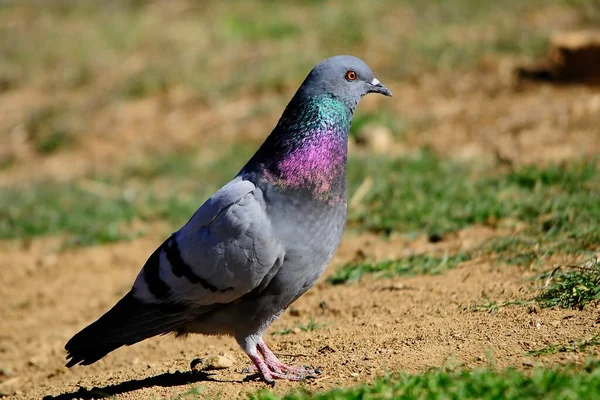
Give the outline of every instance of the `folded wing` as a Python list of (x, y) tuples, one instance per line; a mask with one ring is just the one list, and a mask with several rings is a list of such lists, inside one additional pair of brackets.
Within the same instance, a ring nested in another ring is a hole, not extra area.
[(149, 258), (137, 278), (131, 291), (114, 307), (98, 320), (74, 336), (65, 346), (71, 359), (67, 365), (89, 364), (98, 360), (111, 351), (124, 345), (130, 345), (150, 337), (175, 330), (208, 311), (235, 300), (250, 292), (274, 274), (269, 272), (280, 267), (284, 256), (284, 248), (273, 234), (261, 193), (252, 182), (243, 180), (238, 177), (226, 185), (202, 205), (187, 224), (165, 241)]
[(187, 224), (165, 241), (145, 266), (136, 280), (133, 291), (135, 296), (147, 303), (188, 304), (195, 308), (231, 302), (249, 292), (260, 284), (262, 280), (273, 267), (281, 263), (283, 255), (283, 249), (279, 241), (273, 236), (271, 224), (266, 214), (263, 200), (252, 182), (236, 178), (218, 192), (199, 209)]

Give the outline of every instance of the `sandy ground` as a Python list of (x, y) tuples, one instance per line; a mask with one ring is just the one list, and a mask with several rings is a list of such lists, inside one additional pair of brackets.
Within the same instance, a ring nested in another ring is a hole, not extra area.
[[(293, 363), (322, 368), (322, 376), (303, 384), (314, 390), (366, 381), (390, 371), (419, 372), (431, 367), (463, 365), (470, 368), (489, 366), (528, 369), (535, 365), (560, 362), (582, 362), (586, 356), (580, 352), (533, 358), (526, 355), (527, 351), (592, 335), (599, 327), (598, 310), (581, 311), (540, 309), (536, 307), (506, 307), (492, 313), (471, 311), (470, 307), (482, 301), (485, 296), (498, 301), (530, 298), (535, 287), (530, 278), (533, 273), (514, 267), (495, 266), (487, 259), (474, 259), (443, 275), (388, 279), (365, 279), (353, 285), (333, 286), (322, 281), (304, 296), (272, 327), (271, 332), (302, 325), (313, 319), (323, 326), (313, 331), (299, 331), (286, 335), (267, 335), (266, 340), (281, 357)], [(64, 399), (93, 397), (92, 388), (125, 399), (168, 398), (189, 391), (189, 383), (202, 386), (207, 398), (235, 398), (265, 386), (259, 382), (242, 383), (246, 375), (240, 371), (249, 363), (232, 338), (194, 336), (184, 340), (167, 337), (154, 338), (131, 347), (120, 349), (90, 367), (65, 368), (63, 345), (75, 333), (102, 313), (125, 293), (143, 261), (161, 239), (147, 238), (132, 242), (47, 255), (52, 243), (41, 240), (30, 245), (26, 253), (18, 243), (3, 243), (0, 267), (3, 283), (1, 293), (6, 305), (0, 313), (1, 326), (0, 349), (4, 371), (12, 375), (0, 386), (16, 398), (51, 398)], [(487, 228), (470, 228), (449, 241), (433, 244), (418, 240), (408, 244), (400, 238), (383, 242), (373, 236), (347, 236), (326, 275), (330, 274), (336, 265), (357, 257), (357, 251), (377, 259), (402, 255), (409, 251), (470, 248), (493, 233)], [(208, 373), (190, 373), (190, 360), (223, 353), (235, 361), (232, 368)], [(299, 384), (280, 381), (275, 390), (283, 393)]]

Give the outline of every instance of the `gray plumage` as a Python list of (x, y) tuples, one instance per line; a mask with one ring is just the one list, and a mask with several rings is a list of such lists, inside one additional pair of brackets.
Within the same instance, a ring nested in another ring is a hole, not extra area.
[(337, 56), (323, 61), (312, 70), (284, 112), (278, 124), (262, 146), (236, 177), (205, 202), (185, 225), (164, 242), (150, 257), (139, 274), (130, 292), (102, 317), (73, 337), (65, 346), (69, 359), (67, 366), (91, 364), (117, 348), (157, 335), (172, 332), (182, 335), (191, 333), (232, 335), (255, 364), (263, 379), (271, 383), (274, 378), (299, 379), (303, 372), (279, 362), (262, 341), (262, 334), (281, 313), (315, 283), (338, 247), (346, 218), (346, 190), (345, 181), (347, 137), (354, 109), (363, 95), (373, 92), (391, 95), (389, 91), (375, 79), (365, 62), (350, 56)]

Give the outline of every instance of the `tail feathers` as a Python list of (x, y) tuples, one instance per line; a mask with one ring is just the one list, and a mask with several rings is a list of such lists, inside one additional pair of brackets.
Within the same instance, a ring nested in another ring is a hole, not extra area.
[(67, 368), (78, 364), (89, 365), (99, 360), (109, 353), (125, 345), (131, 345), (151, 337), (173, 331), (185, 324), (188, 320), (185, 313), (168, 313), (155, 306), (145, 304), (137, 300), (130, 291), (126, 296), (121, 299), (113, 308), (96, 321), (72, 337), (65, 346), (67, 353)]

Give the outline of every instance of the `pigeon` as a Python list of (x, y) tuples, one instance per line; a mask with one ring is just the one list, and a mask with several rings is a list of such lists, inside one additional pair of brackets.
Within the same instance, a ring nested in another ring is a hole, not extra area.
[(346, 174), (348, 136), (354, 111), (364, 94), (375, 93), (391, 96), (391, 92), (376, 79), (366, 63), (354, 56), (340, 55), (323, 60), (312, 69), (285, 109), (273, 131), (237, 175), (204, 203), (184, 226), (170, 236), (152, 253), (139, 273), (130, 291), (105, 314), (71, 338), (65, 346), (67, 353), (67, 367), (92, 364), (118, 348), (131, 345), (155, 336), (171, 333), (181, 337), (192, 333), (232, 336), (251, 360), (258, 377), (272, 385), (276, 379), (301, 380), (315, 373), (306, 367), (288, 366), (281, 362), (265, 343), (262, 336), (271, 324), (295, 301), (314, 285), (323, 272), (340, 243), (347, 215)]

